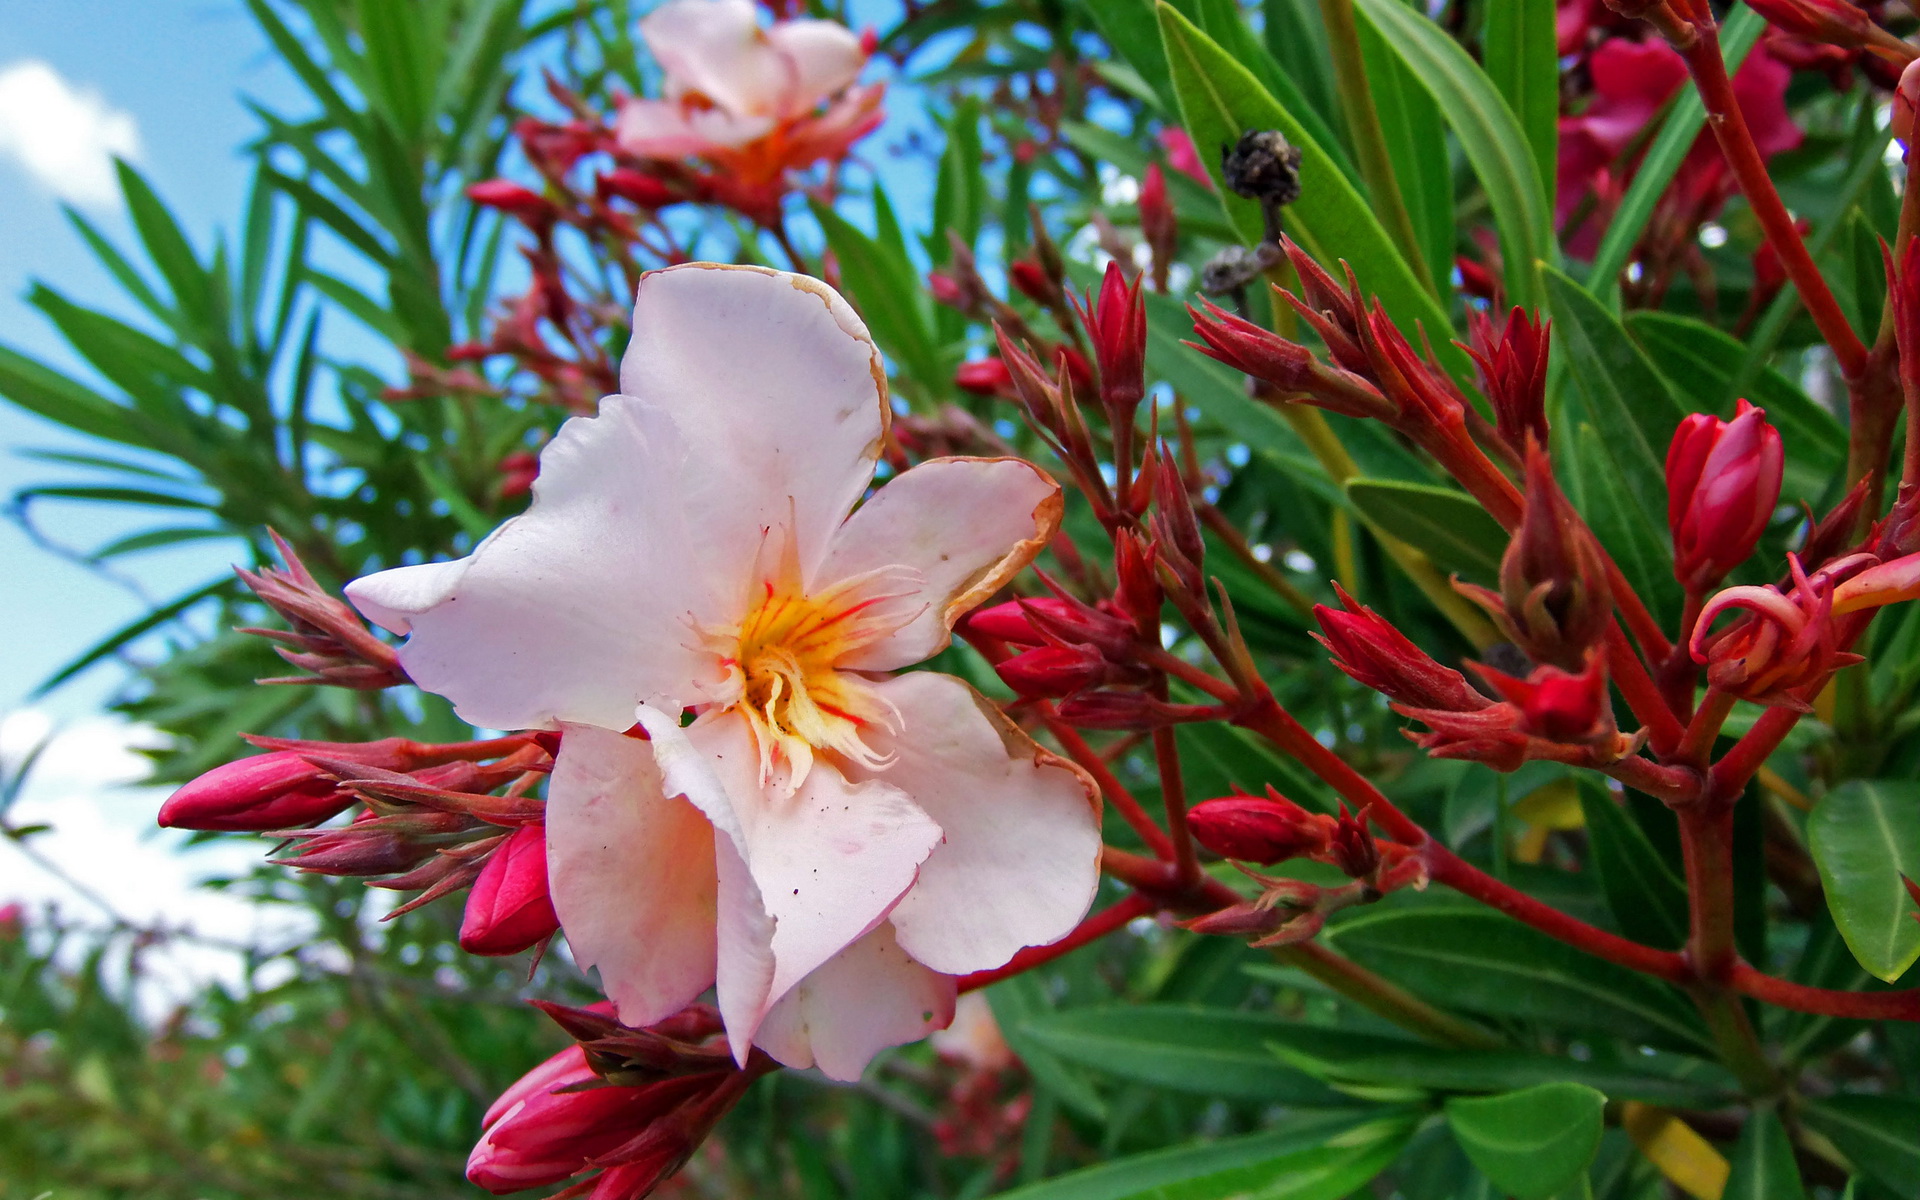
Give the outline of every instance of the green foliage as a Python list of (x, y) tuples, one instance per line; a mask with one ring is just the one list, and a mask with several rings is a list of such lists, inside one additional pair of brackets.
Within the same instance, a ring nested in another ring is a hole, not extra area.
[(1520, 1200), (1546, 1200), (1568, 1188), (1583, 1175), (1599, 1147), (1606, 1096), (1592, 1089), (1575, 1083), (1550, 1083), (1498, 1095), (1453, 1099), (1446, 1105), (1446, 1118), (1454, 1136), (1471, 1161), (1499, 1188)]

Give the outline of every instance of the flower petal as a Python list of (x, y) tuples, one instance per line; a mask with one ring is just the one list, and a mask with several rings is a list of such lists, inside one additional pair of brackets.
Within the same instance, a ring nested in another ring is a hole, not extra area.
[(898, 756), (881, 776), (908, 794), (940, 824), (947, 837), (921, 867), (917, 882), (890, 914), (903, 948), (919, 962), (944, 973), (959, 974), (1001, 966), (1023, 947), (1052, 943), (1070, 932), (1090, 908), (1099, 882), (1100, 837), (1097, 787), (1078, 768), (1040, 748), (983, 697), (957, 678), (933, 672), (914, 672), (876, 683), (876, 690), (901, 712), (901, 733), (872, 738), (876, 750)]
[(651, 272), (642, 277), (636, 300), (632, 340), (621, 366), (622, 391), (670, 408), (687, 441), (690, 458), (707, 477), (726, 481), (725, 503), (707, 505), (700, 515), (701, 539), (717, 553), (750, 555), (769, 529), (792, 529), (802, 577), (811, 577), (829, 539), (870, 482), (888, 419), (884, 370), (868, 330), (837, 292), (814, 279), (760, 268), (690, 264)]
[(773, 114), (779, 109), (783, 98), (793, 90), (795, 67), (774, 48), (766, 31), (760, 29), (752, 0), (669, 0), (639, 22), (639, 32), (667, 77), (671, 99), (693, 92), (738, 115)]
[(714, 983), (716, 967), (716, 884), (713, 825), (685, 799), (663, 795), (661, 774), (648, 743), (590, 726), (567, 726), (549, 786), (546, 829), (551, 897), (580, 968), (599, 967), (603, 990), (627, 1025), (651, 1025), (683, 1009)]
[(890, 670), (926, 660), (948, 644), (952, 623), (1033, 560), (1057, 530), (1063, 508), (1059, 485), (1036, 466), (1018, 459), (946, 458), (920, 463), (879, 489), (837, 531), (818, 576), (820, 587), (881, 566), (904, 565), (919, 571), (927, 581), (922, 593), (929, 607), (909, 625), (849, 657), (842, 665), (855, 670)]
[[(728, 717), (711, 723), (702, 730), (706, 748), (697, 747), (675, 717), (642, 704), (636, 716), (647, 731), (666, 794), (683, 796), (707, 817), (718, 835), (714, 839), (718, 884), (718, 903), (716, 988), (718, 1005), (736, 1061), (744, 1067), (757, 1029), (765, 1014), (776, 965), (771, 946), (776, 926), (746, 865), (746, 838), (731, 792), (744, 787), (743, 778), (757, 786), (757, 756), (752, 756), (751, 738), (742, 720)], [(747, 774), (741, 764), (753, 757), (755, 773)]]
[(857, 1081), (870, 1060), (882, 1048), (914, 1042), (951, 1023), (955, 1005), (955, 980), (916, 963), (899, 947), (892, 929), (883, 924), (815, 970), (773, 1007), (757, 1041), (773, 1058), (791, 1067), (817, 1066), (829, 1078), (848, 1082)]
[[(851, 785), (831, 763), (817, 761), (798, 790), (789, 796), (770, 796), (760, 784), (760, 755), (746, 720), (730, 714), (680, 731), (654, 716), (642, 716), (659, 752), (679, 740), (700, 757), (738, 824), (742, 857), (774, 929), (768, 942), (774, 965), (759, 1012), (738, 1011), (750, 1038), (767, 1010), (804, 977), (879, 924), (914, 881), (918, 869), (941, 839), (941, 829), (899, 789), (876, 779)], [(730, 1036), (741, 1036), (723, 1001)]]
[(867, 59), (860, 37), (844, 25), (825, 20), (799, 19), (775, 23), (766, 33), (769, 43), (793, 66), (792, 86), (783, 99), (781, 117), (793, 117), (812, 110), (818, 103), (850, 86), (858, 76)]
[(696, 522), (722, 501), (725, 484), (706, 470), (688, 470), (686, 444), (671, 415), (656, 403), (616, 395), (603, 401), (599, 416), (571, 418), (543, 451), (531, 509), (496, 530), (464, 561), (385, 571), (348, 584), (347, 598), (388, 627), (412, 632), (399, 657), (414, 682), (453, 701), (460, 716), (483, 728), (523, 729), (569, 720), (617, 730), (629, 727), (636, 702), (659, 700), (676, 709), (699, 696), (697, 684), (721, 679), (711, 655), (699, 649), (690, 616), (711, 617), (718, 588), (736, 589), (752, 553), (736, 565)]

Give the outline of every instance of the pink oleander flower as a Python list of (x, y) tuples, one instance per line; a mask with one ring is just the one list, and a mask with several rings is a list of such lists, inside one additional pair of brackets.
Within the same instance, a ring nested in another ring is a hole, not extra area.
[(574, 417), (543, 450), (531, 505), (462, 560), (394, 569), (352, 583), (347, 595), (375, 621), (410, 638), (399, 654), (411, 677), (481, 728), (562, 730), (545, 816), (551, 899), (577, 961), (595, 967), (624, 1024), (651, 1025), (713, 988), (739, 1061), (757, 1044), (778, 1061), (851, 1080), (880, 1048), (918, 1039), (951, 1018), (956, 975), (1002, 965), (1019, 949), (1064, 937), (1087, 911), (1098, 883), (1098, 793), (1083, 773), (1037, 746), (962, 681), (934, 672), (893, 673), (945, 648), (953, 622), (1027, 564), (1054, 533), (1063, 507), (1057, 483), (1018, 459), (934, 459), (905, 471), (856, 508), (871, 481), (890, 415), (880, 356), (864, 325), (835, 291), (812, 279), (756, 268), (688, 264), (643, 276), (620, 385), (593, 417)]
[(669, 0), (640, 21), (640, 33), (666, 76), (663, 99), (632, 98), (621, 105), (614, 130), (621, 149), (640, 158), (666, 160), (695, 159), (714, 169), (713, 182), (723, 200), (736, 199), (731, 192), (777, 191), (786, 173), (825, 159), (837, 159), (882, 121), (883, 86), (853, 87), (870, 54), (860, 37), (839, 24), (821, 20), (786, 20), (761, 28), (751, 0)]
[[(1602, 43), (1588, 58), (1594, 96), (1582, 114), (1561, 118), (1556, 220), (1573, 239), (1572, 250), (1585, 255), (1598, 241), (1600, 221), (1584, 220), (1578, 230), (1565, 228), (1589, 190), (1601, 193), (1603, 214), (1610, 196), (1623, 189), (1628, 175), (1622, 159), (1671, 97), (1687, 82), (1687, 68), (1679, 53), (1660, 39), (1640, 42), (1615, 37)], [(1732, 79), (1735, 95), (1760, 153), (1767, 158), (1799, 145), (1802, 135), (1787, 109), (1785, 95), (1792, 71), (1761, 45), (1748, 55)], [(1658, 222), (1689, 228), (1713, 217), (1733, 193), (1734, 184), (1711, 132), (1701, 133), (1662, 199)]]

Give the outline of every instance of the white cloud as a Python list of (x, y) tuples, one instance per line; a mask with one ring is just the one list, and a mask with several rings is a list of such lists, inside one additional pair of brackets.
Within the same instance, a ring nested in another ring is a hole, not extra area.
[(0, 69), (0, 155), (14, 160), (38, 183), (62, 199), (97, 209), (114, 209), (120, 202), (111, 157), (137, 158), (141, 147), (133, 115), (113, 107), (94, 88), (77, 88), (44, 61), (26, 59)]
[(239, 956), (218, 946), (283, 944), (300, 938), (309, 925), (302, 913), (202, 887), (200, 881), (212, 875), (241, 875), (263, 858), (269, 846), (265, 840), (233, 835), (187, 850), (181, 833), (159, 830), (153, 820), (167, 789), (141, 784), (148, 772), (148, 761), (136, 751), (158, 736), (151, 729), (100, 716), (58, 727), (42, 712), (25, 708), (0, 716), (0, 776), (17, 769), (27, 752), (49, 734), (53, 737), (30, 771), (22, 795), (6, 816), (12, 826), (49, 825), (29, 840), (37, 854), (56, 865), (60, 874), (48, 871), (9, 842), (0, 841), (0, 907), (12, 901), (55, 906), (64, 919), (95, 927), (107, 923), (104, 913), (59, 876), (77, 880), (134, 927), (187, 932), (187, 937), (166, 939), (143, 958), (143, 999), (150, 1011), (160, 1011), (213, 979), (234, 985), (245, 974)]

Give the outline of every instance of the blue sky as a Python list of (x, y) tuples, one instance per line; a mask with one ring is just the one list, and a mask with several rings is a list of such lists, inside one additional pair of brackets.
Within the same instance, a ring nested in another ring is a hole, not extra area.
[[(293, 96), (238, 0), (182, 0), (135, 5), (122, 0), (0, 0), (0, 75), (40, 62), (96, 109), (130, 122), (137, 141), (136, 160), (188, 228), (201, 240), (240, 210), (246, 175), (236, 148), (252, 129), (240, 93), (280, 102)], [(18, 706), (49, 672), (143, 610), (132, 592), (32, 544), (14, 525), (0, 522), (0, 703), (0, 713)], [(84, 178), (51, 183), (45, 162), (38, 178), (0, 132), (0, 342), (58, 363), (70, 362), (57, 338), (22, 298), (31, 279), (45, 279), (79, 300), (122, 310), (115, 287), (96, 265), (62, 215), (55, 186), (86, 199), (92, 189)], [(62, 468), (20, 457), (21, 447), (77, 447), (81, 441), (8, 406), (0, 405), (0, 495), (10, 495), (23, 484), (57, 479)], [(222, 568), (232, 552), (216, 543), (129, 559), (124, 568), (151, 595), (168, 597)], [(45, 531), (69, 545), (92, 547), (131, 527), (128, 516), (86, 506), (66, 505), (40, 511)], [(110, 666), (36, 704), (69, 719), (95, 711), (116, 678)], [(94, 199), (86, 210), (111, 236), (124, 237), (127, 225), (117, 206)], [(20, 103), (44, 110), (44, 90), (13, 90)]]

